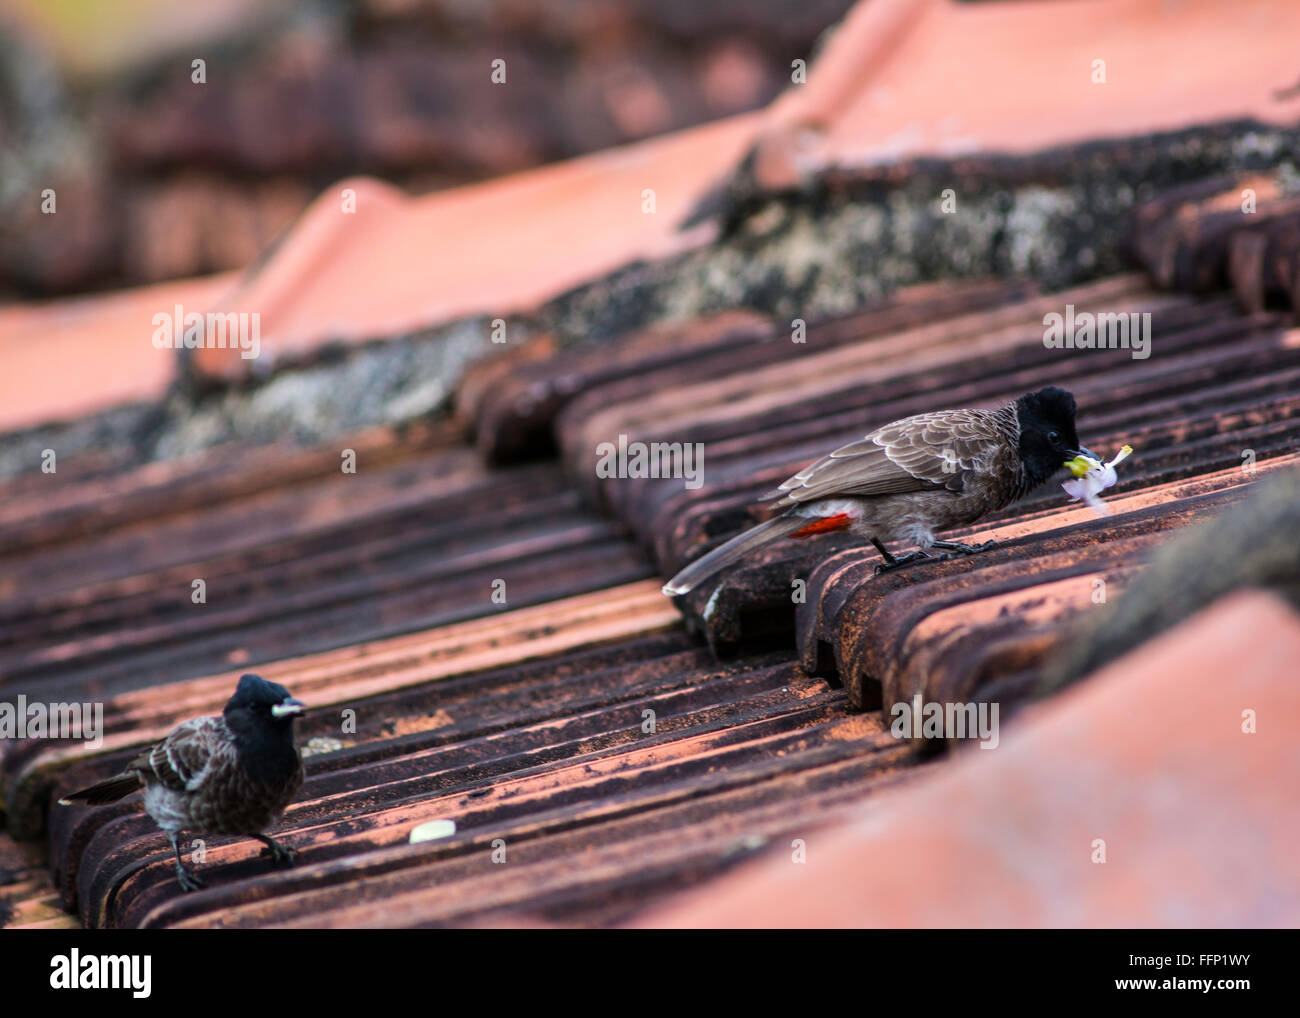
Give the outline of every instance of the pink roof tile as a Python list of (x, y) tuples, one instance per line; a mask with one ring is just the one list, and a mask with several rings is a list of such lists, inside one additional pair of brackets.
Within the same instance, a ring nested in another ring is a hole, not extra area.
[[(1172, 4), (1157, 0), (1098, 0), (1088, 3), (954, 3), (947, 0), (874, 0), (857, 4), (809, 72), (807, 85), (791, 88), (767, 110), (755, 169), (761, 185), (787, 187), (803, 176), (834, 166), (850, 168), (921, 156), (946, 157), (976, 153), (1023, 153), (1077, 141), (1144, 134), (1240, 117), (1290, 124), (1300, 119), (1300, 93), (1278, 98), (1300, 75), (1292, 41), (1300, 32), (1300, 7), (1285, 0), (1261, 0), (1232, 4), (1203, 0)], [(1105, 61), (1105, 84), (1092, 81), (1095, 60)]]
[[(737, 160), (752, 137), (756, 116), (748, 115), (555, 165), (416, 199), (374, 180), (345, 180), (321, 195), (269, 261), (224, 310), (260, 312), (263, 348), (271, 356), (300, 355), (326, 340), (359, 341), (415, 330), (468, 314), (504, 315), (524, 310), (569, 288), (637, 259), (661, 257), (707, 239), (710, 229), (682, 233), (676, 228), (704, 187)], [(238, 376), (248, 368), (237, 352), (205, 349), (197, 359), (198, 368), (213, 376)], [(356, 191), (356, 213), (342, 212), (344, 188)], [(644, 189), (654, 190), (654, 214), (642, 212)]]
[(152, 343), (154, 314), (172, 313), (176, 304), (196, 310), (205, 309), (234, 283), (233, 273), (196, 280), (185, 280), (108, 295), (0, 308), (0, 414), (0, 431), (80, 416), (118, 404), (160, 399), (177, 375), (179, 361), (173, 350), (156, 350)]
[[(118, 403), (159, 398), (177, 374), (177, 357), (152, 347), (153, 316), (180, 304), (187, 312), (259, 312), (262, 360), (244, 360), (237, 349), (196, 350), (195, 367), (210, 376), (236, 379), (285, 357), (299, 357), (330, 341), (358, 342), (416, 330), (471, 313), (503, 315), (524, 310), (571, 287), (637, 259), (660, 257), (708, 239), (711, 226), (684, 233), (676, 229), (700, 191), (738, 157), (752, 138), (755, 115), (745, 115), (654, 140), (422, 198), (411, 198), (377, 179), (346, 180), (322, 193), (255, 275), (242, 284), (236, 273), (137, 289), (109, 295), (0, 309), (0, 355), (7, 367), (1, 386), (0, 428), (15, 428), (86, 414)], [(654, 189), (655, 212), (641, 211), (645, 188)], [(343, 212), (343, 191), (355, 191), (355, 214)]]

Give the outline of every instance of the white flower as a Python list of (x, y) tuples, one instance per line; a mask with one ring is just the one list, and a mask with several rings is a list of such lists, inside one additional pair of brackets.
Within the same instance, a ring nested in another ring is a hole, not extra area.
[(1109, 515), (1110, 509), (1099, 496), (1100, 492), (1115, 485), (1117, 481), (1116, 465), (1132, 453), (1132, 448), (1126, 444), (1110, 462), (1103, 463), (1082, 454), (1067, 464), (1076, 477), (1063, 483), (1062, 488), (1076, 500), (1082, 500), (1100, 515)]

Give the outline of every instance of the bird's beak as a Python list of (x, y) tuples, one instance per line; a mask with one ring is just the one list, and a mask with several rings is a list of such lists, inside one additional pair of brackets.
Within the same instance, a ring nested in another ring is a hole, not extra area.
[(271, 707), (271, 714), (276, 718), (292, 717), (301, 713), (305, 710), (305, 705), (301, 702), (295, 699), (286, 699)]
[(1101, 465), (1101, 461), (1085, 447), (1081, 446), (1072, 452), (1072, 457), (1063, 464), (1075, 478), (1081, 478), (1091, 470)]

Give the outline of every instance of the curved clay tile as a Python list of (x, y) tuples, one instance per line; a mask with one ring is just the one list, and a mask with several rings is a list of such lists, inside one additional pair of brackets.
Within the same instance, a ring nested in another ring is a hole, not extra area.
[[(1293, 842), (1300, 829), (1287, 795), (1300, 777), (1300, 762), (1281, 728), (1243, 735), (1243, 707), (1263, 716), (1294, 717), (1300, 703), (1293, 662), (1300, 651), (1300, 616), (1274, 595), (1251, 591), (1230, 596), (1102, 671), (1088, 682), (1022, 716), (993, 753), (971, 748), (945, 769), (871, 803), (835, 828), (805, 832), (808, 865), (792, 865), (788, 848), (642, 917), (642, 925), (666, 927), (944, 927), (1289, 926), (1300, 918)], [(1106, 862), (1097, 862), (1097, 838), (1105, 842)]]
[[(768, 109), (753, 168), (759, 186), (778, 190), (831, 167), (853, 168), (918, 157), (947, 157), (977, 153), (1024, 153), (1080, 141), (1148, 134), (1238, 117), (1288, 124), (1300, 119), (1300, 92), (1287, 90), (1300, 75), (1292, 41), (1300, 31), (1300, 7), (1284, 0), (1231, 3), (1201, 0), (1172, 4), (1157, 0), (1100, 0), (1088, 3), (954, 3), (947, 0), (870, 0), (855, 7), (809, 72), (806, 85), (792, 87)], [(1094, 83), (1094, 61), (1104, 61), (1105, 83)]]
[[(682, 234), (676, 227), (703, 188), (733, 163), (752, 139), (755, 116), (746, 115), (649, 141), (483, 183), (414, 199), (369, 178), (342, 181), (321, 195), (224, 311), (260, 312), (263, 356), (272, 359), (299, 356), (328, 341), (356, 342), (414, 331), (467, 314), (503, 316), (529, 308), (570, 288), (640, 258), (659, 258), (705, 240), (710, 228)], [(235, 350), (208, 349), (196, 356), (197, 369), (210, 376), (239, 377), (251, 369)], [(643, 211), (645, 189), (654, 190), (654, 212)], [(356, 212), (345, 212), (345, 190), (352, 190)]]
[(0, 431), (73, 418), (120, 404), (159, 400), (177, 376), (179, 361), (173, 350), (157, 350), (152, 343), (154, 315), (171, 312), (175, 305), (196, 309), (205, 308), (231, 289), (235, 276), (227, 274), (203, 279), (179, 281), (103, 296), (62, 300), (36, 305), (16, 305), (0, 310), (0, 408)]

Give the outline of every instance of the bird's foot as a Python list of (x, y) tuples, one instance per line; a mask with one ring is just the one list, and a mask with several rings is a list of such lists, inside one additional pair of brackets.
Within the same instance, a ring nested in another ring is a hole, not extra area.
[(975, 545), (971, 545), (960, 542), (936, 541), (932, 546), (952, 553), (944, 557), (945, 560), (964, 555), (976, 554), (997, 547), (997, 542), (989, 541)]
[(292, 850), (280, 844), (269, 838), (261, 838), (267, 846), (262, 849), (260, 856), (270, 858), (274, 866), (293, 866), (297, 854)]
[(181, 887), (184, 892), (190, 892), (200, 890), (206, 887), (206, 883), (192, 871), (178, 864), (176, 868), (177, 877)]
[(874, 575), (879, 575), (918, 561), (928, 560), (932, 557), (925, 551), (918, 550), (899, 557), (891, 556), (883, 562), (875, 566)]

